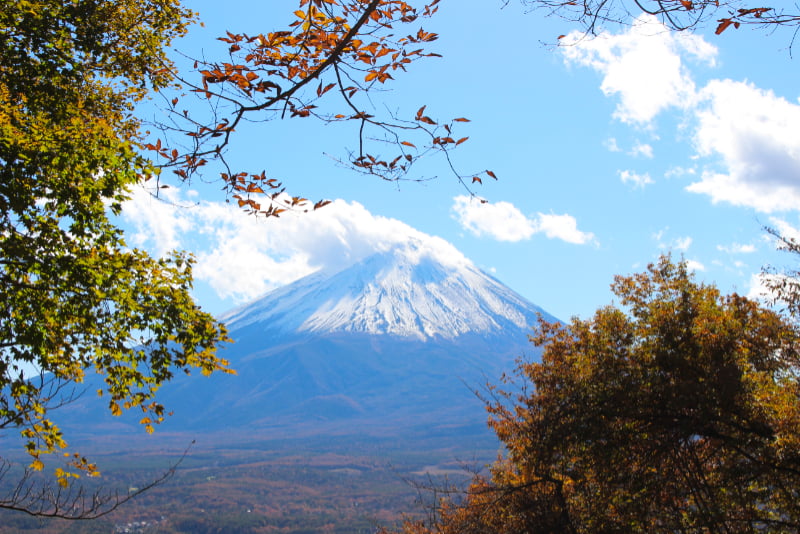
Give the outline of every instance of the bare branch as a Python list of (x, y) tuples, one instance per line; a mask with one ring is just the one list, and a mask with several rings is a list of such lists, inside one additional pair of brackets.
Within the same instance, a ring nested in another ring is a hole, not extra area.
[(118, 491), (88, 490), (80, 482), (72, 482), (66, 488), (25, 467), (20, 475), (14, 468), (15, 464), (4, 458), (0, 458), (0, 482), (9, 477), (18, 476), (18, 480), (10, 491), (0, 497), (0, 509), (22, 512), (31, 516), (43, 518), (56, 518), (70, 520), (93, 520), (107, 515), (132, 499), (164, 483), (173, 476), (188, 454), (194, 442), (193, 441), (167, 470), (147, 484), (133, 491), (122, 494)]

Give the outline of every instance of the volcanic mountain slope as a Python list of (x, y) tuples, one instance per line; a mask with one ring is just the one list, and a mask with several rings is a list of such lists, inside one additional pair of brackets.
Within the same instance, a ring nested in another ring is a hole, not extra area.
[(497, 383), (502, 373), (513, 369), (517, 356), (535, 357), (534, 349), (526, 339), (539, 313), (551, 321), (555, 319), (476, 267), (453, 248), (435, 248), (419, 242), (410, 242), (373, 255), (339, 272), (318, 272), (272, 292), (221, 317), (235, 343), (222, 351), (238, 375), (180, 377), (159, 391), (160, 400), (175, 413), (163, 426), (176, 430), (265, 430), (297, 435), (356, 432), (377, 433), (485, 427), (485, 417), (480, 400), (473, 394), (488, 382)]

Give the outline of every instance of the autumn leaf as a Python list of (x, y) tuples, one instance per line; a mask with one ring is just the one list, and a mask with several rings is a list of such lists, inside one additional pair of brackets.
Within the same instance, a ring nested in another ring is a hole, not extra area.
[(735, 24), (737, 28), (739, 23), (735, 23), (731, 18), (719, 19), (719, 24), (716, 29), (715, 34), (719, 35), (727, 29), (730, 25)]

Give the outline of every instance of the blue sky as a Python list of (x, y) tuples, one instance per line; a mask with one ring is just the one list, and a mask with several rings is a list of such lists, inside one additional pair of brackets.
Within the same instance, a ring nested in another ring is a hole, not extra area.
[[(421, 25), (441, 36), (430, 49), (443, 55), (414, 65), (373, 98), (374, 105), (411, 117), (422, 104), (433, 118), (469, 117), (459, 134), (471, 138), (453, 154), (456, 166), (466, 174), (491, 168), (500, 180), (488, 180), (476, 191), (490, 202), (484, 205), (469, 198), (440, 159), (430, 158), (419, 171), (431, 181), (391, 184), (359, 175), (335, 163), (358, 141), (353, 125), (327, 126), (305, 119), (278, 119), (241, 128), (228, 158), (241, 168), (263, 170), (284, 182), (290, 192), (314, 199), (329, 198), (336, 202), (312, 214), (287, 214), (278, 219), (255, 219), (226, 202), (218, 184), (194, 183), (164, 190), (165, 203), (138, 189), (124, 210), (122, 223), (129, 243), (162, 255), (174, 247), (195, 253), (196, 299), (216, 314), (320, 268), (342, 267), (372, 252), (412, 236), (438, 243), (448, 241), (476, 264), (557, 317), (586, 316), (613, 299), (608, 288), (615, 274), (638, 272), (665, 251), (687, 258), (700, 280), (717, 283), (723, 290), (753, 295), (759, 292), (758, 275), (765, 264), (792, 266), (794, 257), (778, 254), (761, 227), (771, 225), (790, 235), (798, 234), (800, 201), (800, 72), (788, 49), (792, 34), (743, 28), (715, 36), (712, 31), (677, 34), (665, 31), (656, 21), (644, 18), (587, 39), (565, 21), (496, 0), (444, 0), (438, 14)], [(225, 45), (213, 39), (228, 30), (256, 34), (285, 28), (297, 6), (293, 1), (247, 2), (193, 2), (205, 24), (176, 46), (190, 56), (220, 57)]]

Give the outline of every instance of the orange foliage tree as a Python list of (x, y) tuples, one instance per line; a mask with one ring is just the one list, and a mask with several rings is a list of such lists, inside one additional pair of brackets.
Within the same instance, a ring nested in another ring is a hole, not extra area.
[(247, 212), (273, 217), (288, 209), (316, 209), (328, 203), (325, 199), (311, 204), (303, 197), (286, 194), (283, 181), (268, 175), (265, 170), (243, 171), (227, 160), (226, 151), (244, 121), (266, 121), (278, 118), (316, 119), (324, 123), (355, 122), (358, 149), (351, 152), (345, 162), (355, 171), (390, 181), (409, 179), (412, 165), (426, 154), (441, 153), (454, 176), (467, 190), (487, 176), (496, 179), (495, 173), (487, 170), (465, 174), (455, 169), (449, 152), (469, 139), (455, 135), (456, 124), (470, 121), (462, 116), (445, 122), (430, 118), (424, 105), (405, 119), (389, 114), (377, 115), (369, 94), (382, 87), (417, 60), (438, 55), (425, 48), (439, 36), (413, 24), (436, 13), (439, 0), (434, 0), (418, 8), (399, 0), (300, 0), (292, 22), (284, 29), (253, 35), (229, 32), (219, 39), (228, 46), (226, 61), (194, 61), (199, 80), (181, 77), (181, 89), (197, 96), (208, 104), (203, 115), (195, 104), (185, 109), (186, 94), (167, 100), (166, 111), (170, 120), (155, 124), (155, 138), (145, 144), (162, 166), (183, 183), (206, 171), (211, 163), (219, 164), (210, 172), (222, 179), (226, 192)]
[(508, 451), (491, 467), (490, 476), (475, 479), (461, 502), (451, 499), (442, 503), (433, 525), (407, 524), (405, 532), (481, 533), (556, 532), (588, 533), (593, 532), (797, 532), (800, 527), (800, 361), (797, 328), (774, 313), (739, 295), (722, 296), (715, 287), (696, 283), (684, 263), (676, 264), (664, 257), (644, 273), (616, 279), (612, 287), (625, 309), (610, 306), (599, 309), (591, 319), (562, 324), (541, 321), (532, 343), (543, 348), (541, 363), (521, 363), (517, 372), (527, 386), (509, 392), (496, 389), (489, 405), (490, 424)]

